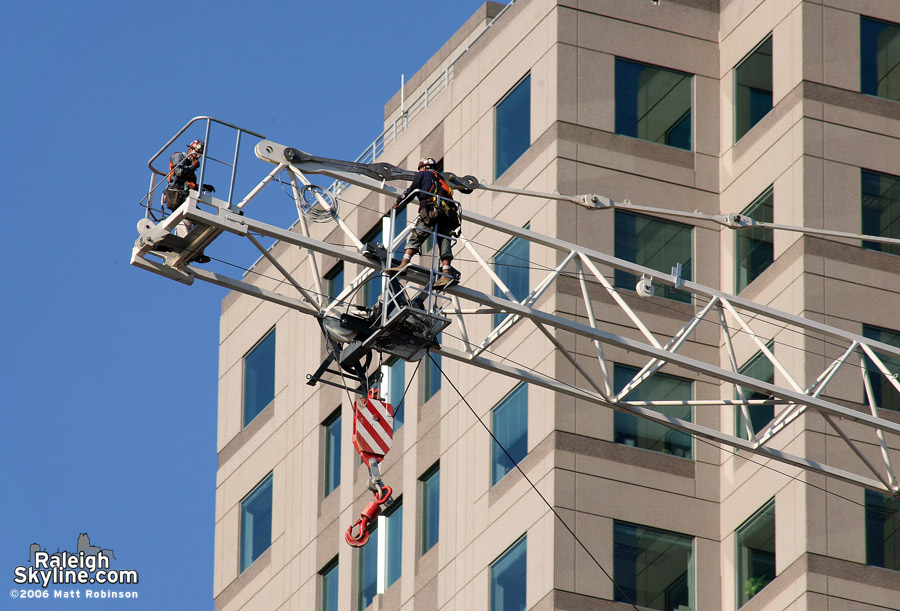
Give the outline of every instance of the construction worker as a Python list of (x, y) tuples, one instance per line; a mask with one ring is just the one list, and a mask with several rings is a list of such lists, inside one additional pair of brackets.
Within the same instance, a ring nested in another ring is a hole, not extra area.
[[(200, 164), (200, 158), (204, 151), (204, 141), (195, 139), (188, 147), (187, 153), (178, 152), (172, 155), (169, 162), (169, 172), (167, 176), (169, 184), (164, 193), (166, 205), (169, 209), (174, 211), (187, 199), (189, 189), (197, 190), (197, 182), (196, 169)], [(203, 191), (215, 192), (213, 185), (203, 184)]]
[[(189, 144), (187, 153), (178, 152), (170, 156), (168, 177), (169, 183), (163, 195), (166, 206), (173, 211), (186, 201), (189, 190), (198, 190), (196, 171), (200, 164), (200, 158), (204, 152), (205, 144), (202, 140), (195, 140)], [(176, 230), (176, 234), (180, 237), (186, 237), (193, 227), (193, 223), (185, 219)], [(195, 262), (202, 263), (209, 262), (210, 258), (201, 253), (194, 258)], [(215, 192), (214, 186), (207, 184), (202, 184), (202, 191)]]
[(437, 233), (437, 242), (443, 275), (433, 283), (433, 289), (442, 289), (458, 279), (459, 273), (450, 266), (453, 258), (450, 234), (458, 226), (458, 219), (453, 219), (448, 212), (447, 206), (443, 205), (440, 197), (450, 198), (452, 194), (446, 184), (435, 169), (436, 161), (430, 157), (424, 157), (419, 161), (418, 170), (411, 184), (397, 200), (393, 206), (397, 210), (409, 197), (416, 197), (419, 207), (419, 213), (413, 230), (408, 240), (402, 261), (399, 265), (385, 270), (389, 273), (395, 274), (401, 271), (410, 263), (412, 256), (420, 251), (420, 247), (436, 229)]

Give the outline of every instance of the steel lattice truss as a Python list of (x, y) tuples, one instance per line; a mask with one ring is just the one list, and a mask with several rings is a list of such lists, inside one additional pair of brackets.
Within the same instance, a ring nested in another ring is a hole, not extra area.
[[(453, 286), (435, 300), (440, 313), (454, 320), (448, 333), (461, 339), (462, 348), (435, 347), (436, 354), (599, 405), (610, 407), (719, 444), (897, 496), (900, 490), (891, 459), (898, 456), (899, 425), (880, 417), (872, 387), (872, 364), (887, 383), (900, 393), (900, 385), (883, 360), (883, 356), (900, 359), (899, 348), (797, 316), (586, 248), (465, 210), (465, 231), (458, 241), (503, 296), (496, 296), (461, 285)], [(326, 243), (311, 237), (306, 218), (302, 214), (291, 229), (282, 229), (242, 214), (243, 208), (280, 174), (287, 170), (298, 209), (309, 207), (311, 198), (328, 208), (328, 193), (311, 185), (306, 174), (320, 174), (393, 197), (402, 191), (385, 180), (410, 180), (413, 174), (385, 164), (364, 164), (314, 158), (265, 139), (256, 146), (257, 157), (275, 166), (237, 205), (194, 192), (179, 209), (159, 223), (142, 222), (131, 264), (187, 284), (200, 280), (275, 303), (323, 319), (332, 317), (361, 285), (383, 274), (384, 263), (362, 255), (365, 246), (338, 214), (333, 218), (356, 249)], [(557, 252), (560, 263), (540, 280), (525, 298), (517, 300), (493, 269), (483, 247), (467, 236), (473, 226), (501, 233), (507, 240), (515, 237)], [(619, 270), (688, 292), (700, 308), (669, 338), (652, 332), (640, 313), (631, 307), (601, 270)], [(271, 290), (189, 264), (191, 252), (203, 249), (225, 232), (248, 239), (284, 278), (286, 290)], [(583, 382), (568, 384), (541, 373), (508, 363), (489, 349), (504, 335), (521, 325), (534, 325), (580, 374)], [(675, 401), (631, 401), (624, 399), (667, 363), (733, 386), (737, 399)], [(859, 459), (855, 469), (791, 454), (778, 448), (780, 438), (791, 423), (804, 416), (819, 416)], [(840, 354), (810, 380), (796, 380), (768, 346), (774, 327), (838, 346)], [(654, 407), (670, 405), (737, 406), (743, 413), (747, 439), (660, 413)], [(563, 276), (578, 276), (587, 324), (541, 310), (536, 304), (541, 296)], [(725, 368), (684, 355), (681, 350), (700, 323), (717, 325), (731, 368)], [(740, 374), (732, 340), (739, 334), (749, 338), (786, 382), (784, 387)], [(858, 369), (868, 400), (867, 413), (821, 398), (839, 370)], [(588, 288), (603, 290), (639, 332), (640, 339), (627, 338), (603, 329)], [(305, 286), (260, 243), (259, 235), (304, 249), (313, 286)], [(611, 364), (604, 355), (604, 347), (617, 347), (646, 358), (645, 365), (621, 391), (615, 393), (611, 379)], [(358, 266), (362, 270), (335, 299), (327, 299), (319, 263), (324, 255)], [(200, 226), (184, 251), (157, 253), (157, 244), (186, 218)], [(574, 197), (527, 192), (476, 184), (469, 181), (469, 186), (519, 195), (535, 195), (592, 207), (607, 207), (615, 204), (597, 196)], [(558, 332), (567, 332), (592, 341), (600, 371), (563, 345)], [(469, 314), (492, 312), (509, 314), (484, 337), (475, 337)], [(750, 425), (750, 406), (776, 405), (776, 417), (757, 434)], [(402, 247), (411, 228), (407, 226), (387, 247), (389, 253)], [(410, 273), (405, 282), (428, 286), (428, 275)], [(769, 397), (764, 400), (746, 400), (745, 388)]]

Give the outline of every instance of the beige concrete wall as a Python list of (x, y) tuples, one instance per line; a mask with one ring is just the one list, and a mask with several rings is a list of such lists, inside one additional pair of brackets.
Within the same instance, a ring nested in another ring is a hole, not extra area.
[[(775, 187), (775, 223), (857, 231), (859, 215), (859, 166), (897, 174), (900, 116), (891, 103), (859, 95), (858, 13), (900, 22), (900, 5), (888, 0), (720, 0), (663, 0), (659, 6), (615, 0), (519, 0), (456, 62), (452, 82), (387, 150), (381, 160), (411, 168), (420, 156), (443, 157), (446, 170), (513, 187), (570, 194), (599, 193), (616, 201), (712, 214), (741, 211), (771, 184)], [(613, 413), (603, 408), (531, 386), (529, 394), (528, 450), (520, 467), (599, 563), (612, 574), (614, 521), (621, 520), (693, 536), (695, 609), (735, 608), (735, 529), (770, 498), (775, 498), (778, 577), (743, 609), (898, 608), (898, 588), (880, 569), (866, 568), (861, 489), (759, 458), (749, 459), (696, 440), (693, 461), (613, 444)], [(352, 447), (350, 404), (345, 392), (304, 384), (325, 354), (313, 319), (239, 294), (222, 302), (214, 592), (217, 609), (313, 609), (320, 595), (318, 573), (335, 555), (340, 561), (340, 610), (356, 609), (357, 552), (342, 542), (343, 533), (371, 497)], [(407, 364), (406, 420), (382, 466), (386, 480), (404, 504), (402, 576), (371, 609), (488, 608), (490, 563), (518, 538), (527, 533), (528, 608), (613, 608), (613, 585), (516, 470), (492, 487), (489, 469), (491, 441), (481, 424), (516, 382), (445, 358), (442, 366), (460, 394), (447, 383), (424, 405), (414, 364)], [(855, 332), (865, 323), (898, 328), (891, 304), (900, 292), (898, 258), (863, 250), (854, 241), (826, 240), (776, 232), (775, 261), (741, 296)], [(615, 134), (614, 64), (616, 56), (693, 73), (694, 151), (684, 151)], [(613, 213), (503, 194), (478, 192), (461, 199), (465, 208), (610, 254), (614, 248)], [(771, 31), (774, 43), (774, 110), (736, 144), (733, 137), (733, 67)], [(531, 74), (531, 147), (501, 177), (493, 176), (494, 105), (527, 73)], [(242, 575), (237, 574), (240, 501), (270, 471), (274, 476), (273, 546)], [(273, 325), (277, 332), (275, 401), (245, 430), (241, 430), (242, 358)], [(700, 222), (693, 227), (695, 281), (732, 292), (734, 234)], [(807, 413), (779, 433), (772, 446), (794, 454), (818, 456), (852, 467), (858, 461), (819, 416)], [(533, 326), (518, 326), (491, 349), (537, 371), (571, 383), (580, 377)], [(777, 355), (789, 375), (805, 386), (841, 349), (772, 328)], [(425, 555), (419, 554), (419, 477), (438, 460), (441, 466), (441, 541)], [(343, 413), (341, 486), (322, 499), (322, 423), (339, 406)], [(480, 10), (411, 81), (410, 98), (478, 35), (479, 26), (498, 6)], [(694, 304), (629, 300), (653, 333), (669, 338), (695, 310)], [(361, 237), (393, 203), (352, 186), (344, 198), (362, 205), (341, 212)], [(540, 300), (540, 308), (585, 323), (587, 314), (577, 281), (561, 281)], [(602, 328), (627, 337), (640, 337), (629, 318), (595, 282), (590, 289)], [(727, 367), (728, 358), (719, 329), (701, 325), (681, 353)], [(858, 368), (840, 372), (826, 393), (830, 399), (857, 407), (862, 398)], [(304, 252), (279, 245), (274, 253), (307, 287), (313, 284)], [(593, 343), (562, 332), (557, 338), (599, 377), (599, 367)], [(696, 423), (733, 431), (733, 408), (695, 408)], [(669, 373), (694, 376), (694, 398), (731, 398), (733, 389), (669, 367)], [(561, 259), (554, 250), (532, 247), (532, 287)], [(456, 247), (466, 286), (490, 293), (491, 281)], [(472, 225), (466, 235), (486, 248), (500, 248), (507, 237)], [(879, 456), (868, 430), (844, 425), (871, 459)], [(759, 349), (747, 336), (734, 337), (740, 363)], [(640, 366), (643, 361), (621, 349), (606, 349), (609, 361)], [(335, 239), (332, 225), (311, 225), (314, 238)], [(490, 324), (485, 316), (471, 327), (472, 336), (486, 335)], [(399, 113), (397, 95), (384, 109), (387, 122)], [(275, 288), (266, 276), (250, 276), (261, 287)], [(445, 345), (459, 348), (460, 339), (446, 335)], [(346, 282), (359, 271), (347, 264)], [(267, 262), (255, 270), (271, 276)], [(776, 383), (790, 383), (780, 371)]]

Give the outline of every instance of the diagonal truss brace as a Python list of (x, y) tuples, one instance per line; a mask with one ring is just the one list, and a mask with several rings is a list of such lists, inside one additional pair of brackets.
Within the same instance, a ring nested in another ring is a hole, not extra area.
[[(460, 285), (446, 289), (454, 305), (444, 313), (455, 313), (462, 324), (465, 304), (474, 304), (476, 312), (501, 312), (509, 315), (480, 341), (461, 324), (463, 351), (445, 346), (434, 351), (447, 357), (656, 422), (704, 439), (900, 497), (887, 436), (900, 436), (900, 425), (880, 417), (868, 382), (869, 370), (861, 365), (869, 396), (871, 414), (822, 399), (822, 391), (851, 354), (865, 355), (899, 392), (900, 385), (877, 355), (900, 357), (900, 349), (687, 281), (595, 251), (465, 210), (464, 222), (558, 251), (560, 262), (526, 298), (518, 302), (491, 272), (487, 257), (479, 253), (479, 245), (464, 236), (465, 245), (504, 296), (498, 297)], [(302, 218), (298, 230), (286, 230), (240, 215), (228, 206), (211, 213), (200, 208), (193, 197), (170, 218), (187, 219), (206, 225), (218, 233), (250, 238), (264, 252), (255, 236), (266, 236), (304, 249), (312, 259), (323, 254), (358, 266), (362, 273), (334, 301), (318, 300), (312, 291), (322, 294), (318, 268), (314, 260), (310, 264), (317, 283), (315, 289), (307, 289), (284, 269), (280, 269), (300, 298), (185, 264), (173, 265), (170, 260), (156, 261), (151, 245), (140, 240), (134, 246), (132, 264), (188, 284), (198, 279), (320, 317), (327, 316), (363, 282), (383, 272), (381, 264), (350, 248), (329, 244), (311, 237)], [(769, 401), (755, 402), (727, 400), (677, 402), (681, 405), (752, 405), (771, 404), (787, 406), (764, 431), (748, 440), (666, 415), (652, 408), (673, 403), (658, 401), (630, 402), (623, 398), (664, 365), (673, 365), (711, 377), (736, 388), (747, 388), (772, 397)], [(765, 343), (740, 313), (809, 334), (822, 335), (849, 346), (841, 357), (832, 363), (804, 390), (770, 354), (766, 354), (791, 386), (786, 388), (740, 374), (730, 341), (732, 331), (724, 321), (725, 310), (737, 320), (740, 333), (750, 333), (757, 345)], [(684, 289), (707, 304), (671, 338), (659, 338), (622, 297), (622, 290), (612, 287), (601, 271), (601, 267), (654, 277), (655, 282)], [(486, 356), (499, 338), (526, 319), (536, 326), (588, 381), (590, 389), (564, 384), (544, 374), (504, 363), (501, 359)], [(874, 478), (786, 452), (770, 445), (780, 431), (807, 411), (820, 414), (863, 462)], [(285, 147), (260, 154), (259, 145), (256, 154), (276, 167), (237, 207), (244, 208), (281, 170), (291, 171), (295, 198), (299, 197), (295, 179), (305, 183), (304, 173), (320, 173), (382, 194), (395, 196), (400, 190), (370, 176), (318, 162), (284, 161)], [(588, 313), (588, 325), (539, 310), (536, 305), (541, 294), (569, 268), (574, 268), (579, 278)], [(678, 352), (700, 322), (710, 322), (713, 308), (720, 314), (725, 346), (729, 346), (730, 370), (683, 355)], [(622, 337), (599, 327), (588, 292), (587, 280), (597, 283), (610, 295), (643, 336), (643, 341)], [(614, 396), (603, 346), (614, 346), (648, 358), (648, 362), (622, 392)], [(588, 375), (578, 356), (565, 349), (555, 336), (559, 330), (589, 339), (596, 347), (603, 377), (599, 381)], [(838, 423), (842, 419), (875, 431), (885, 467), (877, 468)], [(392, 251), (403, 237), (402, 233), (389, 247)], [(408, 281), (423, 284), (428, 280), (412, 277)]]

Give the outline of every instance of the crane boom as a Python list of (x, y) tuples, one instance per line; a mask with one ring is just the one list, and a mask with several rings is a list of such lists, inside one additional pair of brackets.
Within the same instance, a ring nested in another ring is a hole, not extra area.
[[(467, 210), (462, 211), (465, 223), (502, 236), (504, 242), (514, 237), (555, 252), (558, 263), (521, 300), (514, 297), (492, 270), (483, 245), (464, 231), (457, 241), (493, 284), (486, 292), (467, 285), (454, 285), (439, 294), (431, 289), (434, 273), (424, 268), (413, 269), (401, 281), (383, 274), (391, 264), (391, 253), (402, 246), (411, 228), (387, 233), (384, 245), (364, 244), (341, 218), (332, 194), (312, 184), (306, 175), (321, 175), (377, 193), (394, 197), (403, 191), (391, 182), (411, 182), (414, 173), (386, 163), (367, 164), (319, 157), (264, 139), (254, 147), (257, 158), (275, 167), (236, 204), (194, 192), (180, 208), (158, 223), (142, 220), (131, 264), (189, 285), (198, 279), (315, 316), (337, 346), (333, 357), (341, 365), (373, 349), (416, 361), (429, 352), (586, 401), (628, 413), (719, 444), (899, 497), (900, 487), (891, 460), (897, 453), (900, 425), (882, 417), (870, 391), (866, 411), (822, 398), (838, 371), (858, 366), (866, 388), (874, 370), (900, 393), (900, 384), (884, 362), (884, 356), (900, 360), (900, 348), (683, 279), (676, 270), (669, 274)], [(663, 367), (684, 369), (735, 389), (736, 398), (691, 402), (701, 408), (739, 407), (747, 417), (749, 405), (776, 405), (776, 417), (761, 431), (746, 430), (746, 437), (660, 413), (661, 401), (629, 401), (627, 396)], [(317, 205), (344, 233), (353, 246), (337, 245), (312, 237), (303, 214), (288, 230), (251, 218), (244, 210), (281, 172), (287, 172), (298, 211)], [(283, 277), (285, 282), (271, 289), (191, 265), (191, 253), (208, 247), (224, 235), (248, 239)], [(615, 270), (677, 289), (689, 294), (695, 306), (674, 332), (663, 332), (639, 310), (605, 277)], [(473, 177), (443, 173), (453, 187), (464, 193), (480, 190), (573, 203), (596, 211), (621, 207), (641, 213), (677, 215), (736, 229), (755, 227), (800, 230), (733, 215), (706, 215), (619, 204), (598, 195), (569, 196), (485, 185)], [(498, 356), (491, 350), (502, 336), (521, 325), (533, 325), (580, 374), (578, 382), (566, 383)], [(854, 466), (787, 452), (784, 430), (803, 416), (819, 417), (859, 460)], [(804, 338), (823, 339), (838, 348), (840, 355), (805, 381), (794, 379), (788, 367), (766, 347), (776, 333), (795, 333)], [(587, 317), (544, 311), (539, 298), (555, 283), (573, 273), (579, 280)], [(764, 382), (739, 372), (733, 341), (737, 335), (750, 339), (786, 381), (786, 385)], [(732, 368), (684, 354), (684, 348), (699, 325), (714, 325)], [(645, 364), (621, 392), (613, 391), (604, 348), (623, 349), (647, 359)], [(319, 261), (325, 255), (356, 266), (360, 273), (334, 299), (323, 295)], [(377, 310), (354, 316), (339, 313), (363, 284), (380, 279), (384, 290)], [(260, 243), (260, 236), (300, 248), (310, 263), (307, 272), (290, 272)], [(605, 297), (608, 316), (631, 321), (629, 336), (622, 335), (594, 315), (598, 292)], [(560, 333), (587, 339), (595, 348), (595, 361), (573, 351), (560, 340)], [(468, 320), (471, 316), (497, 312), (507, 314), (479, 338)], [(814, 229), (813, 235), (885, 241), (892, 239)], [(172, 232), (185, 219), (195, 224), (194, 235), (175, 242)], [(447, 328), (456, 340), (437, 346), (435, 336)], [(762, 394), (766, 400), (746, 400), (743, 388)]]

